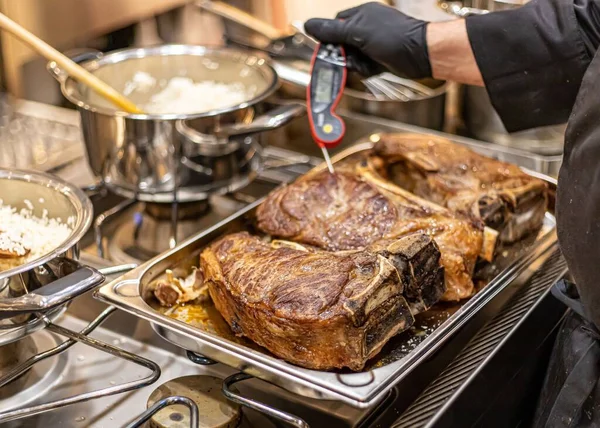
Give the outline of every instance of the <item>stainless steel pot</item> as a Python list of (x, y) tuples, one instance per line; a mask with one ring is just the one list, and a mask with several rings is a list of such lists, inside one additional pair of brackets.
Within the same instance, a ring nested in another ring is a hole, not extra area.
[[(359, 76), (351, 76), (348, 80), (348, 84), (339, 107), (350, 112), (369, 115), (436, 130), (442, 130), (444, 125), (446, 97), (448, 87), (445, 82), (431, 79), (421, 82), (434, 89), (434, 94), (430, 96), (423, 96), (411, 101), (389, 100), (378, 99), (364, 88)], [(281, 95), (289, 99), (306, 99), (306, 88), (310, 82), (309, 64), (299, 60), (275, 60), (273, 64), (282, 81)]]
[(480, 140), (517, 148), (544, 155), (557, 155), (562, 154), (566, 124), (535, 128), (514, 133), (508, 133), (500, 117), (493, 107), (485, 88), (470, 86), (464, 86), (463, 120), (470, 134)]
[[(272, 115), (261, 116), (264, 106), (263, 101), (276, 91), (278, 84), (277, 74), (264, 58), (230, 49), (212, 49), (202, 46), (180, 45), (164, 45), (155, 47), (127, 49), (106, 54), (95, 52), (90, 61), (90, 54), (77, 58), (84, 67), (119, 91), (123, 91), (136, 72), (147, 72), (159, 82), (151, 90), (142, 93), (135, 91), (128, 96), (140, 106), (148, 102), (152, 94), (161, 90), (160, 83), (177, 76), (187, 76), (196, 81), (240, 82), (247, 88), (255, 88), (255, 96), (238, 105), (222, 109), (193, 114), (133, 115), (118, 111), (92, 91), (63, 74), (53, 62), (48, 65), (49, 70), (60, 82), (63, 95), (76, 106), (81, 116), (83, 134), (91, 170), (110, 188), (121, 195), (151, 202), (192, 201), (205, 198), (207, 193), (226, 192), (240, 178), (236, 175), (229, 177), (231, 184), (223, 186), (223, 176), (211, 176), (206, 169), (203, 174), (189, 168), (189, 163), (180, 161), (191, 153), (212, 158), (205, 161), (211, 163), (214, 157), (220, 157), (240, 148), (245, 136), (280, 126), (305, 111), (300, 106), (290, 106), (274, 120)], [(194, 141), (187, 147), (188, 139), (181, 139), (177, 132), (176, 123), (189, 120), (188, 127), (193, 127), (206, 138), (202, 141)], [(268, 124), (261, 127), (255, 126), (256, 122)]]
[[(465, 85), (462, 109), (462, 119), (469, 133), (477, 139), (507, 146), (511, 146), (536, 153), (554, 155), (562, 153), (564, 135), (566, 124), (554, 126), (536, 128), (515, 133), (508, 133), (505, 128), (500, 117), (493, 107), (485, 88)], [(454, 16), (463, 17), (516, 8), (525, 4), (530, 0), (484, 0), (444, 1), (438, 0), (439, 7)]]
[(33, 214), (41, 217), (45, 209), (49, 218), (60, 218), (65, 222), (70, 216), (74, 219), (72, 232), (65, 242), (57, 244), (55, 249), (39, 258), (0, 272), (0, 345), (14, 341), (36, 329), (33, 325), (39, 320), (39, 327), (43, 327), (43, 320), (31, 314), (46, 314), (51, 317), (59, 313), (64, 305), (74, 298), (94, 288), (104, 280), (103, 276), (96, 270), (78, 263), (79, 252), (78, 243), (91, 225), (93, 214), (91, 202), (81, 190), (53, 176), (26, 171), (0, 169), (0, 199), (6, 204), (19, 209), (26, 207), (26, 199), (34, 205)]

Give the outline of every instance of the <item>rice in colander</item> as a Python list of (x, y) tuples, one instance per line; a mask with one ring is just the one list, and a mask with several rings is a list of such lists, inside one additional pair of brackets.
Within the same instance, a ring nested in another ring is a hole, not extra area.
[[(72, 232), (72, 227), (75, 221), (74, 216), (66, 219), (48, 217), (48, 212), (44, 209), (41, 218), (33, 215), (33, 204), (28, 200), (23, 201), (26, 207), (20, 210), (4, 203), (0, 199), (0, 253), (6, 256), (0, 258), (0, 271), (12, 268), (45, 255), (54, 250), (68, 239)], [(11, 254), (15, 257), (8, 257), (7, 254)], [(40, 199), (40, 203), (44, 202)]]

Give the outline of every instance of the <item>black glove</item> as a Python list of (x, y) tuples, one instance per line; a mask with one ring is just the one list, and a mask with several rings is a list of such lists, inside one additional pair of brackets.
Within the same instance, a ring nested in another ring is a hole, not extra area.
[(372, 2), (340, 12), (335, 20), (321, 19), (311, 19), (304, 24), (306, 32), (323, 43), (340, 44), (346, 47), (349, 67), (366, 76), (378, 74), (387, 70), (397, 75), (412, 78), (420, 78), (431, 77), (431, 70), (426, 41), (426, 30), (427, 22), (410, 17), (393, 8), (376, 2)]

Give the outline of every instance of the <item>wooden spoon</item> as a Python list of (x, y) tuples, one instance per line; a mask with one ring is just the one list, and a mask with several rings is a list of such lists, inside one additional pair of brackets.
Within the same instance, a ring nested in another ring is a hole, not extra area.
[(0, 27), (18, 38), (27, 44), (45, 58), (56, 63), (59, 67), (72, 77), (91, 88), (101, 96), (128, 113), (139, 114), (144, 113), (133, 102), (129, 100), (113, 88), (46, 43), (0, 12)]

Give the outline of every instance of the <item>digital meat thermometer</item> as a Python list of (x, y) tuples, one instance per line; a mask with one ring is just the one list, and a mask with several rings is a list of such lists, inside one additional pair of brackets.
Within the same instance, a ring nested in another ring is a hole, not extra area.
[(311, 64), (311, 80), (307, 90), (307, 100), (309, 121), (313, 138), (321, 149), (330, 172), (334, 172), (332, 163), (326, 148), (334, 148), (342, 139), (346, 130), (344, 121), (336, 114), (335, 110), (341, 99), (345, 87), (347, 74), (347, 64), (345, 52), (342, 46), (319, 44), (315, 50)]

